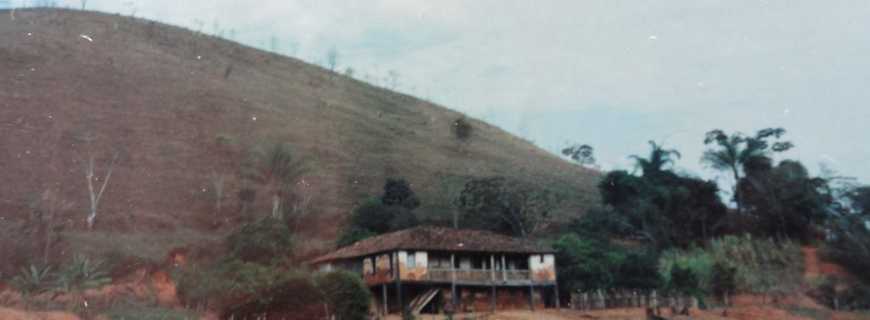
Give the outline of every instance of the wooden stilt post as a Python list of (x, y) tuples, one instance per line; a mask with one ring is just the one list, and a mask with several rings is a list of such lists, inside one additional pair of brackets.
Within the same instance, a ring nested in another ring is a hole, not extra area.
[(529, 296), (528, 301), (529, 299), (529, 304), (530, 310), (534, 311), (534, 299), (533, 286), (531, 283), (529, 286)]
[(560, 297), (558, 283), (555, 283), (554, 285), (555, 301), (555, 305), (556, 309), (561, 309), (560, 304)]
[(398, 305), (400, 314), (404, 312), (404, 308), (402, 296), (401, 277), (401, 264), (399, 261), (399, 257), (398, 252), (394, 255), (396, 256), (395, 262), (395, 278), (397, 293), (396, 291), (397, 305)]
[(385, 316), (389, 314), (388, 303), (388, 288), (386, 283), (382, 284), (382, 297), (383, 311), (383, 315)]
[(491, 290), (492, 288), (491, 297), (491, 304), (492, 312), (496, 311), (497, 302), (496, 297), (496, 284), (495, 263), (495, 259), (494, 254), (491, 254), (490, 260), (491, 282)]
[(450, 262), (451, 276), (451, 302), (453, 305), (454, 312), (458, 312), (458, 302), (456, 282), (455, 258), (455, 254), (451, 254)]

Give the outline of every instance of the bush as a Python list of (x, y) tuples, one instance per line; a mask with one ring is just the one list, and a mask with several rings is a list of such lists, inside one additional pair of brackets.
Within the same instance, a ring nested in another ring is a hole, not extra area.
[(82, 292), (86, 290), (100, 287), (111, 282), (111, 278), (109, 277), (105, 267), (101, 260), (93, 260), (82, 255), (76, 255), (71, 262), (60, 268), (58, 272), (58, 287), (62, 290), (68, 292)]
[(712, 255), (699, 248), (692, 248), (687, 251), (675, 250), (671, 250), (664, 252), (660, 258), (658, 266), (659, 274), (662, 279), (664, 288), (673, 291), (681, 293), (703, 293), (710, 292), (710, 286), (714, 261)]
[[(712, 240), (707, 249), (695, 248), (687, 250), (670, 250), (664, 253), (659, 261), (659, 271), (666, 287), (670, 286), (671, 269), (675, 266), (690, 269), (698, 278), (699, 289), (704, 292), (715, 292), (719, 285), (731, 286), (725, 283), (713, 283), (727, 280), (731, 275), (721, 274), (734, 267), (733, 276), (734, 291), (754, 293), (766, 293), (787, 292), (796, 290), (801, 282), (803, 259), (799, 246), (791, 242), (776, 242), (772, 240), (759, 240), (747, 235), (742, 237), (730, 236)], [(720, 274), (716, 276), (715, 264), (722, 264)]]
[(275, 263), (284, 259), (291, 255), (293, 251), (293, 244), (291, 231), (284, 220), (272, 217), (265, 217), (251, 223), (246, 224), (227, 238), (227, 243), (229, 251), (229, 255), (246, 262), (253, 262), (269, 264)]
[(179, 296), (184, 303), (190, 306), (199, 306), (208, 307), (223, 306), (240, 301), (263, 300), (268, 300), (269, 296), (261, 294), (298, 276), (298, 272), (289, 271), (279, 267), (244, 261), (232, 258), (228, 258), (209, 265), (198, 265), (186, 268), (175, 275)]
[(770, 239), (756, 239), (748, 235), (740, 237), (736, 236), (728, 236), (711, 241), (709, 249), (715, 260), (736, 267), (735, 278), (735, 283), (737, 291), (760, 293), (765, 293), (796, 290), (801, 282), (804, 262), (802, 253), (798, 245), (790, 241), (777, 242)]
[(732, 264), (721, 261), (716, 261), (713, 266), (712, 270), (711, 289), (713, 293), (721, 297), (725, 297), (736, 292), (737, 288), (736, 276), (737, 272), (737, 267), (732, 265)]
[(371, 293), (360, 277), (356, 274), (345, 271), (335, 271), (319, 275), (316, 280), (316, 284), (322, 293), (331, 313), (339, 320), (359, 320), (368, 319), (371, 299)]
[(464, 141), (468, 140), (471, 136), (473, 132), (473, 128), (469, 122), (463, 117), (459, 117), (451, 123), (451, 131), (456, 139), (461, 140), (459, 141)]
[(50, 290), (50, 280), (53, 275), (51, 272), (51, 268), (47, 266), (42, 268), (37, 267), (34, 265), (30, 265), (29, 268), (22, 268), (19, 274), (12, 279), (12, 285), (24, 295), (29, 295), (38, 294)]
[(553, 244), (557, 255), (560, 288), (569, 291), (586, 291), (615, 288), (650, 289), (657, 287), (659, 280), (654, 268), (657, 258), (654, 252), (628, 250), (599, 239), (589, 239), (568, 233)]

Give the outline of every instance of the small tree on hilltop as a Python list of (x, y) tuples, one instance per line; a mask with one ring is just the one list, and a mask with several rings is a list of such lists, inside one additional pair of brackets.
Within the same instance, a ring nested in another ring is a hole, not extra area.
[(587, 144), (575, 144), (565, 148), (561, 151), (563, 155), (567, 156), (582, 166), (591, 166), (595, 164), (596, 160), (594, 156), (594, 148)]
[(451, 123), (451, 131), (456, 139), (463, 142), (467, 141), (472, 135), (473, 131), (473, 127), (465, 117), (459, 117)]

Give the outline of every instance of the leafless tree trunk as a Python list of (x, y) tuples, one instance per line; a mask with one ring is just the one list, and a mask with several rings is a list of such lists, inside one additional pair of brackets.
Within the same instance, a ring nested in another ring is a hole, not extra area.
[(105, 176), (102, 181), (102, 183), (98, 191), (95, 191), (94, 185), (95, 163), (94, 165), (95, 160), (93, 155), (90, 156), (85, 170), (85, 174), (88, 187), (90, 204), (90, 212), (86, 220), (89, 231), (92, 230), (98, 214), (97, 210), (103, 194), (110, 179), (117, 160), (119, 155), (116, 151), (113, 156)]
[(276, 218), (281, 218), (280, 208), (281, 198), (279, 194), (275, 193), (272, 197), (272, 217), (278, 219)]
[(212, 172), (210, 179), (212, 184), (213, 190), (213, 195), (215, 199), (215, 216), (220, 215), (222, 207), (222, 200), (224, 196), (225, 175)]
[(80, 0), (81, 6), (81, 10), (85, 10), (88, 2), (88, 0)]
[(57, 240), (57, 236), (59, 232), (59, 226), (56, 219), (58, 214), (63, 211), (70, 209), (72, 206), (72, 202), (60, 200), (54, 191), (50, 190), (46, 190), (34, 205), (33, 209), (37, 212), (34, 223), (38, 223), (37, 228), (42, 230), (41, 239), (34, 239), (35, 244), (42, 240), (42, 255), (43, 265), (48, 265), (52, 244)]
[(293, 206), (294, 230), (293, 228), (294, 233), (299, 231), (299, 229), (302, 219), (308, 215), (310, 206), (315, 196), (306, 191), (301, 192), (301, 196), (298, 200)]

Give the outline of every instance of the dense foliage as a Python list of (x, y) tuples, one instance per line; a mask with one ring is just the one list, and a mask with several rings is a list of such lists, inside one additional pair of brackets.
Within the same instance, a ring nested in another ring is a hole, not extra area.
[(469, 228), (484, 229), (520, 237), (527, 237), (544, 227), (549, 223), (551, 216), (551, 211), (559, 204), (556, 195), (539, 186), (517, 180), (501, 177), (476, 178), (467, 182), (457, 200), (457, 206), (461, 213), (462, 225)]
[(705, 239), (717, 234), (720, 221), (726, 216), (727, 209), (718, 196), (719, 189), (716, 183), (695, 178), (680, 176), (664, 167), (673, 161), (674, 151), (665, 149), (652, 142), (652, 149), (648, 158), (635, 157), (638, 165), (642, 170), (643, 174), (639, 176), (620, 170), (609, 172), (598, 186), (604, 203), (612, 207), (624, 225), (623, 231), (629, 235), (643, 240), (658, 248), (665, 248), (676, 245), (683, 246)]
[(352, 273), (345, 271), (335, 271), (319, 275), (315, 281), (319, 290), (322, 292), (325, 302), (328, 307), (330, 313), (338, 320), (359, 320), (368, 319), (371, 300), (371, 293), (358, 274)]
[(283, 219), (268, 216), (244, 225), (227, 237), (227, 246), (230, 255), (242, 261), (249, 262), (270, 263), (274, 260), (281, 260), (285, 259), (293, 253), (293, 243), (292, 234), (286, 223)]
[(405, 179), (386, 179), (383, 189), (383, 194), (378, 198), (371, 198), (356, 207), (351, 214), (349, 222), (336, 242), (339, 247), (346, 246), (358, 241), (372, 236), (413, 227), (421, 224), (413, 210), (420, 206), (420, 201)]

